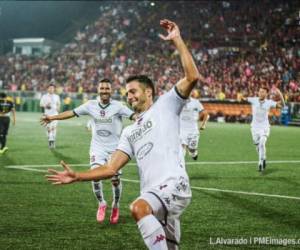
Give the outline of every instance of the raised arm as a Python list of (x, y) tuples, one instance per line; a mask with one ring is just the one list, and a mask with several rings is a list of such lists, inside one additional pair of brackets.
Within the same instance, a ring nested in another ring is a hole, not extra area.
[(200, 128), (200, 130), (204, 130), (206, 128), (206, 124), (209, 119), (210, 116), (209, 115), (207, 111), (205, 110), (203, 110), (203, 111), (199, 113), (199, 121), (200, 121), (202, 115), (203, 117), (203, 118)]
[(61, 105), (59, 97), (58, 100), (56, 104), (56, 108), (58, 113), (60, 112), (60, 107)]
[(184, 72), (184, 78), (180, 79), (176, 85), (179, 92), (183, 97), (188, 98), (190, 93), (196, 84), (198, 80), (204, 81), (204, 77), (200, 75), (191, 54), (188, 50), (180, 34), (180, 31), (176, 23), (170, 21), (166, 19), (160, 21), (160, 25), (168, 32), (167, 36), (159, 35), (163, 40), (172, 40), (177, 49), (179, 53)]
[(13, 120), (12, 118), (13, 122), (13, 125), (16, 125), (16, 112), (14, 107), (12, 110), (12, 114)]
[(278, 108), (282, 108), (285, 104), (284, 98), (281, 92), (277, 87), (275, 90), (275, 94), (280, 97), (280, 101), (278, 101), (276, 107)]
[(71, 169), (67, 164), (62, 161), (61, 164), (65, 171), (57, 171), (53, 169), (49, 169), (48, 171), (52, 175), (46, 175), (47, 180), (52, 183), (56, 185), (61, 184), (69, 184), (75, 182), (82, 181), (86, 181), (107, 179), (113, 177), (117, 173), (119, 169), (126, 165), (126, 164), (130, 159), (128, 155), (117, 149), (112, 155), (111, 160), (106, 164), (100, 167), (95, 168), (84, 172), (76, 172)]
[(67, 111), (60, 113), (61, 114), (51, 116), (45, 115), (41, 117), (40, 122), (43, 125), (45, 125), (49, 123), (54, 120), (63, 120), (71, 118), (75, 116), (75, 114), (73, 110), (69, 110), (71, 111)]

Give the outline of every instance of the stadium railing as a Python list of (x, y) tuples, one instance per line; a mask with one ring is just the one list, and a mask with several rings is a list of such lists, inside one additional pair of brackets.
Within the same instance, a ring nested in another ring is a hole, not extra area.
[[(239, 102), (235, 100), (216, 100), (214, 99), (204, 98), (200, 100), (210, 115), (212, 121), (223, 120), (229, 122), (249, 122), (251, 119), (251, 105), (247, 102)], [(17, 111), (26, 112), (41, 112), (40, 103), (40, 98), (46, 92), (28, 91), (4, 91), (8, 96), (12, 97), (15, 103)], [(279, 124), (300, 126), (300, 103), (290, 102), (282, 111), (279, 109), (271, 109), (269, 116), (272, 123)], [(93, 93), (63, 93), (58, 94), (61, 98), (61, 111), (73, 109), (90, 99), (96, 99), (97, 94)], [(124, 101), (124, 98), (117, 93), (113, 95), (113, 99)], [(71, 97), (71, 103), (65, 103), (64, 100), (66, 97)], [(225, 119), (218, 119), (223, 118)]]

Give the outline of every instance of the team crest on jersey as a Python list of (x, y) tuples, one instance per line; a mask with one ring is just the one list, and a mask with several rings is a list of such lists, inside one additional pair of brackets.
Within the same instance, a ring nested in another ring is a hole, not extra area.
[(100, 110), (100, 116), (103, 117), (104, 117), (106, 113), (105, 110)]

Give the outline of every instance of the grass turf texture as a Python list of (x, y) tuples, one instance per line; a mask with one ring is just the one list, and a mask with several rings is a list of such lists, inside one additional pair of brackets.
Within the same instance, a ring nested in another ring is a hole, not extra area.
[[(123, 192), (121, 200), (121, 216), (119, 225), (109, 225), (110, 208), (108, 209), (105, 223), (101, 225), (96, 223), (95, 217), (97, 205), (92, 193), (90, 183), (82, 183), (61, 187), (52, 186), (45, 181), (44, 173), (5, 168), (9, 165), (38, 165), (57, 164), (62, 159), (72, 164), (87, 163), (85, 167), (75, 167), (80, 170), (88, 169), (88, 155), (90, 135), (85, 126), (87, 119), (80, 118), (59, 122), (56, 151), (49, 151), (44, 128), (38, 124), (39, 113), (17, 113), (17, 127), (11, 126), (8, 138), (9, 151), (0, 157), (0, 249), (146, 249), (136, 225), (130, 215), (129, 205), (139, 194), (139, 183), (123, 182)], [(296, 200), (199, 190), (193, 190), (193, 198), (191, 204), (181, 217), (181, 226), (182, 232), (181, 249), (230, 249), (269, 249), (271, 246), (247, 245), (236, 246), (210, 245), (210, 236), (214, 242), (216, 237), (231, 238), (246, 238), (262, 236), (269, 236), (273, 238), (300, 238), (300, 200)], [(257, 172), (257, 164), (215, 165), (211, 164), (187, 166), (192, 186), (225, 189), (300, 197), (299, 187), (300, 181), (300, 163), (268, 164), (266, 173), (262, 176)], [(257, 161), (257, 156), (251, 138), (249, 125), (210, 123), (201, 135), (199, 161)], [(300, 129), (292, 127), (281, 127), (273, 126), (271, 130), (271, 135), (267, 143), (268, 160), (300, 160)], [(123, 178), (138, 180), (136, 166), (128, 166), (123, 169)], [(110, 206), (112, 197), (110, 181), (104, 181), (104, 195)], [(282, 246), (272, 246), (276, 250)], [(35, 169), (45, 170), (46, 168), (39, 167)], [(186, 161), (193, 161), (189, 156)], [(296, 247), (290, 245), (289, 249)]]

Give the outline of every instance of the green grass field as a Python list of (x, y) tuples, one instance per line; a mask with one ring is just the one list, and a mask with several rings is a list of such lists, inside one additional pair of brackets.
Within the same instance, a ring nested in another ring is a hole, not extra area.
[[(200, 156), (197, 164), (187, 166), (193, 190), (192, 202), (181, 218), (182, 232), (181, 249), (281, 249), (283, 246), (250, 244), (237, 246), (213, 245), (209, 241), (215, 242), (217, 237), (253, 239), (255, 237), (269, 237), (283, 239), (300, 239), (300, 128), (273, 126), (267, 145), (268, 160), (275, 163), (269, 163), (265, 175), (257, 173), (256, 154), (251, 138), (249, 125), (210, 123), (201, 135), (200, 144)], [(110, 210), (109, 208), (106, 222), (100, 225), (96, 223), (95, 216), (97, 205), (92, 193), (90, 183), (80, 183), (62, 187), (52, 186), (44, 180), (44, 173), (48, 165), (58, 164), (61, 159), (71, 164), (87, 164), (76, 169), (88, 169), (88, 153), (90, 136), (85, 127), (86, 119), (80, 118), (60, 122), (59, 126), (56, 150), (52, 151), (48, 149), (45, 130), (38, 122), (39, 114), (29, 113), (17, 113), (17, 127), (11, 127), (8, 139), (9, 151), (0, 157), (0, 249), (121, 249), (125, 250), (146, 249), (129, 210), (129, 205), (139, 194), (139, 183), (124, 182), (121, 204), (121, 216), (119, 225), (110, 225), (108, 221)], [(138, 180), (136, 167), (132, 164), (123, 169), (123, 179)], [(111, 187), (109, 181), (105, 181), (105, 196), (110, 205), (111, 199)], [(297, 246), (289, 245), (286, 249), (298, 248)], [(189, 156), (186, 162), (195, 162)], [(33, 166), (23, 166), (27, 171), (20, 169), (23, 165), (35, 165)], [(208, 190), (204, 188), (215, 188), (219, 190)], [(241, 190), (246, 193), (234, 193)], [(268, 195), (282, 195), (272, 197)], [(227, 192), (221, 190), (232, 190)]]

